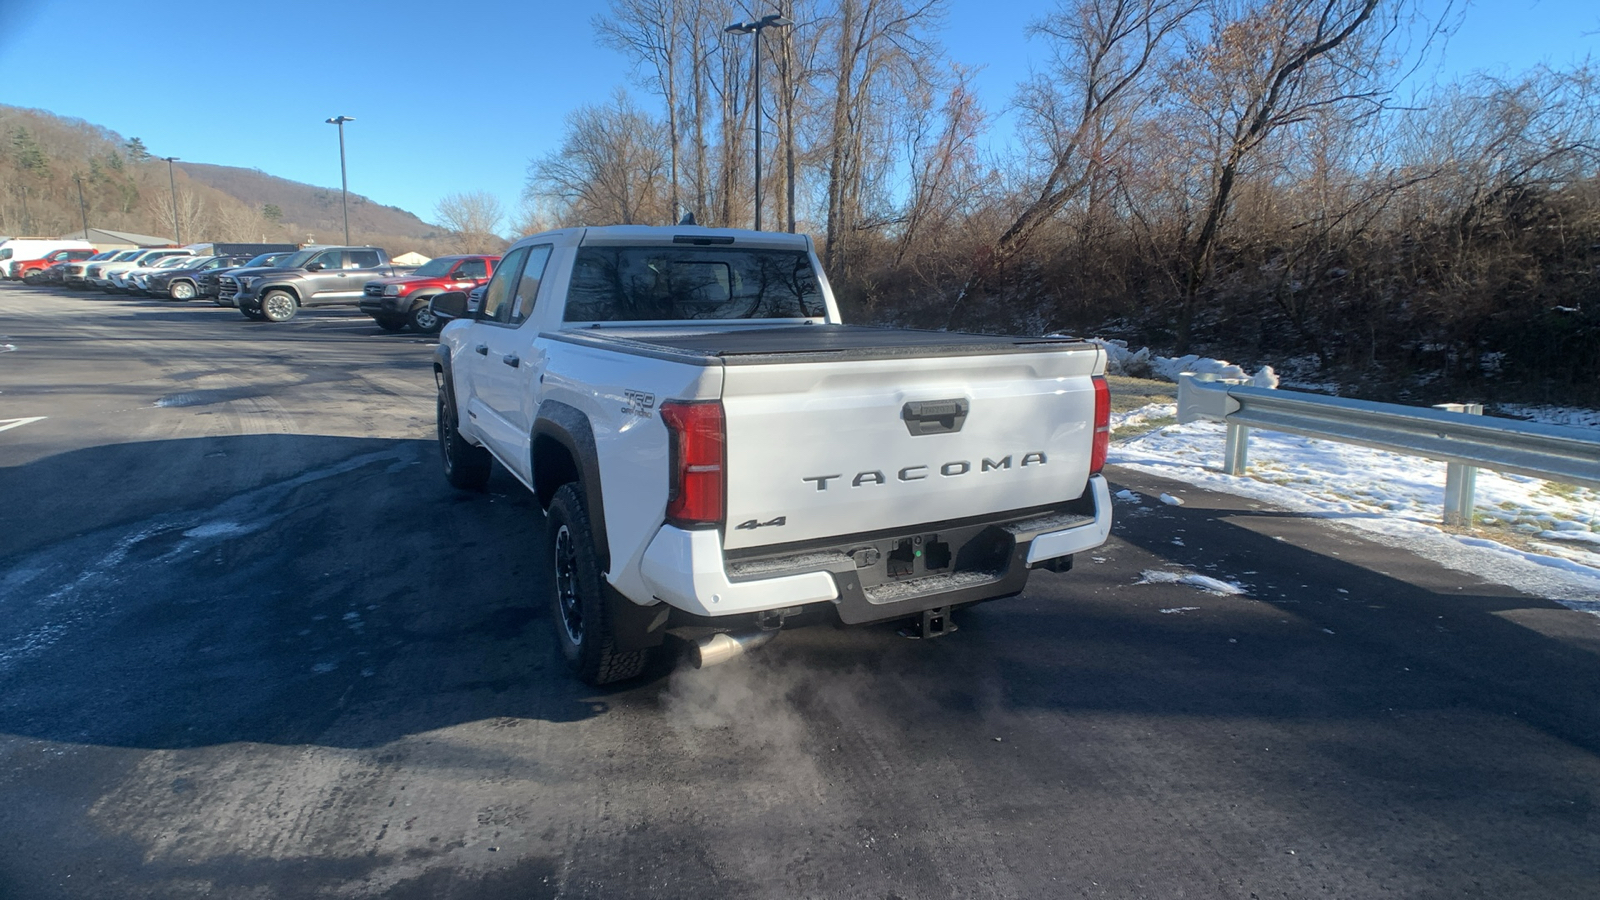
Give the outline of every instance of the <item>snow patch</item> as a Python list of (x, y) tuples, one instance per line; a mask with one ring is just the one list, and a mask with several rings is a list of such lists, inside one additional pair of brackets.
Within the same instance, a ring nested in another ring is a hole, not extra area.
[(1246, 594), (1245, 588), (1237, 583), (1218, 579), (1192, 572), (1172, 572), (1157, 570), (1144, 570), (1141, 574), (1141, 579), (1134, 584), (1186, 584), (1217, 596), (1234, 596)]

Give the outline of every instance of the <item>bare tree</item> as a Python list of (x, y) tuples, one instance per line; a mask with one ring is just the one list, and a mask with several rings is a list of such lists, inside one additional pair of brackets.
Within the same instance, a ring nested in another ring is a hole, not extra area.
[(917, 114), (912, 117), (908, 166), (911, 175), (910, 196), (900, 222), (893, 265), (898, 268), (910, 252), (932, 232), (944, 232), (951, 225), (979, 179), (975, 145), (984, 127), (984, 117), (970, 86), (971, 71), (957, 67), (944, 103), (936, 109), (929, 104), (914, 104)]
[(661, 96), (666, 113), (669, 201), (674, 217), (681, 207), (679, 180), (680, 116), (678, 102), (686, 33), (684, 27), (686, 1), (682, 0), (611, 0), (608, 14), (595, 17), (594, 24), (603, 42), (621, 51), (632, 59), (646, 86)]
[(1079, 196), (1101, 168), (1121, 150), (1127, 127), (1151, 100), (1159, 62), (1170, 49), (1170, 42), (1202, 0), (1059, 0), (1056, 10), (1031, 26), (1031, 32), (1048, 40), (1053, 58), (1047, 71), (1024, 85), (1019, 100), (1028, 142), (1041, 153), (1028, 200), (983, 259), (978, 260), (950, 310), (947, 325), (955, 322), (966, 301), (983, 292), (993, 274), (1021, 251), (1043, 225)]
[(520, 237), (539, 233), (559, 227), (561, 212), (554, 208), (548, 197), (525, 193), (519, 206), (511, 226), (511, 234)]
[(437, 202), (435, 212), (441, 222), (451, 233), (450, 244), (457, 253), (483, 253), (496, 252), (504, 248), (505, 240), (497, 232), (505, 218), (504, 207), (497, 198), (485, 191), (450, 193)]
[(919, 93), (912, 86), (929, 78), (924, 68), (942, 55), (928, 35), (943, 14), (943, 0), (838, 0), (832, 57), (825, 62), (833, 74), (831, 111), (827, 128), (826, 221), (826, 262), (830, 270), (841, 274), (846, 270), (853, 231), (862, 224), (863, 209), (872, 201), (870, 193), (876, 179), (888, 165), (887, 111), (897, 102)]
[(671, 215), (666, 182), (667, 154), (665, 130), (660, 123), (635, 107), (620, 91), (609, 105), (580, 107), (567, 117), (567, 134), (559, 151), (530, 163), (525, 195), (535, 198), (548, 198), (563, 207), (562, 220), (574, 224), (660, 224)]
[(1219, 237), (1243, 165), (1254, 151), (1280, 130), (1308, 121), (1315, 114), (1344, 108), (1356, 114), (1377, 112), (1387, 89), (1376, 78), (1385, 61), (1381, 50), (1398, 21), (1389, 18), (1387, 30), (1369, 29), (1384, 0), (1213, 0), (1208, 4), (1209, 34), (1171, 67), (1166, 86), (1200, 115), (1204, 128), (1214, 136), (1208, 183), (1199, 229), (1186, 254), (1185, 284), (1176, 329), (1176, 353), (1188, 350), (1199, 295), (1212, 273)]
[(174, 220), (173, 196), (171, 192), (151, 193), (147, 195), (147, 215), (162, 235), (176, 235), (180, 233), (194, 240), (203, 240), (210, 236), (212, 225), (212, 210), (208, 208), (196, 191), (185, 184), (176, 189), (176, 199), (178, 220)]

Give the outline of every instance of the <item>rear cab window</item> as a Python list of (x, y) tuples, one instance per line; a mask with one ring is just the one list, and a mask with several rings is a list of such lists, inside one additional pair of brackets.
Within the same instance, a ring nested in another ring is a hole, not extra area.
[(727, 319), (809, 319), (826, 317), (826, 305), (819, 280), (806, 251), (761, 248), (648, 246), (636, 247), (597, 245), (578, 249), (564, 313), (566, 322), (652, 322)]

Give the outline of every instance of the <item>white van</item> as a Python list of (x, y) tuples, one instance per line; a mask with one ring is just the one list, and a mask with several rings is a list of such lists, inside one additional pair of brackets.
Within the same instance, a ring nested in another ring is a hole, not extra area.
[(80, 240), (66, 240), (35, 238), (13, 238), (0, 243), (0, 277), (7, 279), (14, 279), (12, 262), (25, 260), (40, 259), (57, 250), (70, 249), (94, 249), (90, 243)]

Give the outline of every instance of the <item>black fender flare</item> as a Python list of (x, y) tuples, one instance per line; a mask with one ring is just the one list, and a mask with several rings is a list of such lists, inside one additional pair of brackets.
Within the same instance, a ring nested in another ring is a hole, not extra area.
[(284, 282), (258, 286), (255, 290), (255, 300), (258, 305), (266, 293), (276, 290), (284, 291), (291, 294), (295, 298), (297, 305), (304, 305), (304, 299), (296, 286), (291, 282)]
[[(591, 425), (586, 415), (576, 408), (559, 401), (547, 400), (539, 406), (530, 441), (530, 467), (536, 495), (542, 508), (547, 509), (556, 491), (563, 484), (576, 479), (584, 496), (602, 571), (609, 571), (611, 563), (597, 448)], [(563, 450), (572, 466), (567, 466), (557, 458), (546, 457), (541, 466), (541, 446), (548, 452), (558, 447)]]
[(433, 352), (433, 363), (436, 385), (440, 390), (447, 391), (453, 407), (457, 404), (457, 400), (453, 382), (452, 360), (448, 346), (441, 343), (435, 346)]
[[(531, 463), (536, 495), (545, 509), (558, 488), (575, 478), (584, 497), (601, 572), (610, 572), (611, 562), (596, 444), (589, 419), (579, 409), (558, 401), (546, 401), (540, 405), (530, 444)], [(602, 588), (614, 639), (619, 650), (628, 651), (658, 646), (663, 642), (670, 611), (662, 602), (643, 607), (624, 596), (602, 579)], [(561, 453), (553, 465), (548, 459), (541, 467), (540, 448), (553, 455)]]

